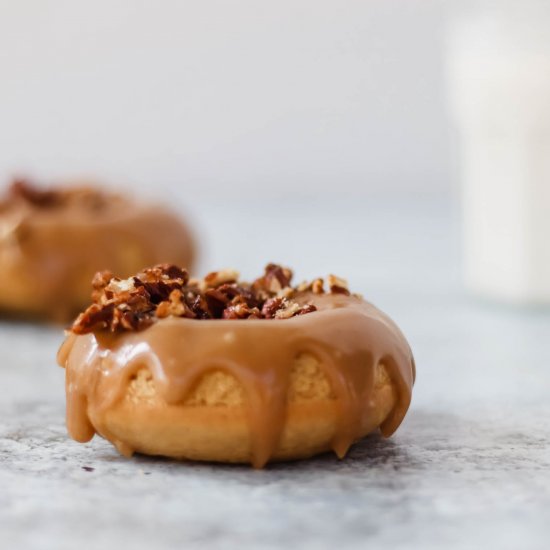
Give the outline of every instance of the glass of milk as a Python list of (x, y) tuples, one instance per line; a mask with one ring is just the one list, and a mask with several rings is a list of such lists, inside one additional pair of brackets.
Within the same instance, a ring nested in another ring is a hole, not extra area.
[(469, 289), (481, 296), (519, 304), (550, 304), (550, 2), (524, 2), (499, 2), (495, 7), (465, 14), (455, 22), (449, 39), (448, 64), (452, 112), (458, 133), (458, 164), (463, 206), (463, 241), (465, 281)]

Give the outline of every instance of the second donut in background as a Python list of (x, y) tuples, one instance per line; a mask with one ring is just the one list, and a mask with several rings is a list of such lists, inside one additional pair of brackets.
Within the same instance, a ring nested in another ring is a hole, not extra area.
[(11, 317), (62, 322), (70, 321), (90, 300), (90, 280), (97, 271), (105, 269), (128, 276), (147, 265), (163, 262), (192, 266), (195, 256), (195, 247), (191, 233), (184, 221), (174, 213), (160, 205), (137, 200), (130, 196), (112, 192), (95, 185), (79, 184), (40, 188), (27, 181), (15, 180), (0, 201), (0, 313)]

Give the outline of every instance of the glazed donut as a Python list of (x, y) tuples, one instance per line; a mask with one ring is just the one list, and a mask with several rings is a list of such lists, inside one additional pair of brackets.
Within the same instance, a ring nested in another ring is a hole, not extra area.
[(74, 185), (49, 189), (40, 189), (25, 181), (19, 180), (12, 184), (0, 205), (0, 312), (8, 315), (29, 318), (39, 318), (65, 322), (73, 319), (90, 301), (89, 281), (98, 270), (110, 269), (124, 276), (134, 273), (144, 266), (162, 262), (172, 262), (190, 265), (193, 260), (193, 243), (189, 231), (182, 221), (162, 207), (141, 202), (88, 185)]
[(97, 433), (112, 442), (123, 455), (131, 456), (134, 452), (203, 461), (249, 463), (260, 468), (270, 461), (301, 459), (331, 450), (342, 458), (352, 443), (379, 428), (386, 437), (396, 430), (409, 407), (415, 370), (411, 349), (399, 329), (386, 315), (360, 297), (349, 293), (345, 281), (334, 276), (292, 287), (290, 270), (270, 263), (262, 277), (249, 284), (238, 281), (238, 274), (230, 269), (208, 274), (203, 280), (190, 280), (185, 270), (162, 264), (123, 281), (106, 274), (96, 275), (94, 303), (77, 318), (58, 354), (58, 363), (66, 369), (67, 423), (69, 434), (78, 442), (87, 442)]

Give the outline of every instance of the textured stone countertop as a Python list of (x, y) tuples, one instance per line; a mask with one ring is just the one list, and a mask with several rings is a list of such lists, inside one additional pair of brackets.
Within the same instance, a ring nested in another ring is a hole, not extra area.
[[(273, 258), (297, 267), (303, 278), (334, 271), (350, 278), (351, 285), (394, 317), (409, 338), (417, 359), (418, 377), (409, 414), (396, 434), (387, 441), (374, 434), (354, 447), (344, 461), (328, 455), (300, 463), (274, 465), (261, 472), (245, 467), (183, 463), (141, 457), (125, 460), (100, 438), (82, 446), (68, 439), (65, 431), (63, 373), (53, 360), (62, 336), (60, 329), (2, 322), (0, 331), (0, 548), (57, 550), (126, 548), (161, 550), (171, 548), (353, 548), (546, 549), (550, 535), (550, 312), (516, 310), (477, 302), (463, 295), (456, 277), (456, 244), (449, 205), (444, 201), (377, 201), (361, 205), (308, 203), (308, 208), (273, 206), (271, 210), (254, 211), (236, 227), (223, 204), (207, 204), (209, 215), (198, 224), (209, 246), (203, 258), (204, 267), (243, 266), (244, 275), (251, 275)], [(249, 226), (258, 228), (242, 237)]]

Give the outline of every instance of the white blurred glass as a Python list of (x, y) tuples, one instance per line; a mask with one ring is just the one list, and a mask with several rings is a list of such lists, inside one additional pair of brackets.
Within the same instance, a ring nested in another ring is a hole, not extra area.
[(515, 303), (530, 304), (550, 304), (550, 2), (502, 2), (484, 10), (472, 10), (457, 21), (451, 32), (448, 57), (451, 103), (459, 138), (459, 164), (463, 210), (464, 269), (466, 283), (469, 289), (480, 295)]

